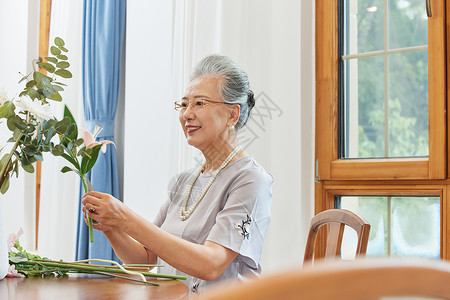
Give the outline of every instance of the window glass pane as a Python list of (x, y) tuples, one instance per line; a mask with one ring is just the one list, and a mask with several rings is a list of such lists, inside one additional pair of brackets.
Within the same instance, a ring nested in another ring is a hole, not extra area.
[(383, 31), (384, 25), (384, 13), (383, 15), (384, 8), (383, 4), (384, 0), (365, 1), (357, 0), (344, 0), (344, 15), (345, 31), (344, 29), (345, 38), (344, 51), (345, 55), (357, 53), (362, 53), (384, 49), (384, 35)]
[(358, 59), (354, 59), (346, 62), (345, 100), (344, 110), (345, 116), (345, 136), (346, 140), (345, 157), (349, 158), (370, 157), (384, 157), (386, 152), (385, 147), (385, 134), (386, 130), (385, 126), (384, 99), (384, 56), (375, 56)]
[(389, 48), (391, 49), (423, 45), (427, 45), (427, 18), (425, 6), (425, 1), (421, 0), (388, 0), (389, 10), (388, 16), (389, 36)]
[[(342, 196), (337, 199), (337, 208), (342, 208), (347, 209), (356, 213), (367, 220), (371, 225), (369, 240), (366, 256), (400, 256), (434, 258), (437, 259), (440, 257), (440, 197), (393, 197), (351, 196)], [(351, 229), (346, 228), (344, 234), (342, 258), (354, 258), (356, 242), (356, 233)]]
[(418, 51), (391, 55), (389, 59), (389, 101), (388, 124), (389, 148), (386, 157), (419, 156), (428, 156), (428, 67), (427, 69), (428, 62), (427, 51)]
[(428, 126), (428, 70), (427, 25), (425, 3), (417, 0), (376, 0), (372, 1), (362, 0), (343, 0), (344, 5), (341, 11), (340, 42), (343, 46), (342, 61), (340, 65), (340, 104), (339, 109), (340, 121), (339, 158), (380, 158), (429, 156)]

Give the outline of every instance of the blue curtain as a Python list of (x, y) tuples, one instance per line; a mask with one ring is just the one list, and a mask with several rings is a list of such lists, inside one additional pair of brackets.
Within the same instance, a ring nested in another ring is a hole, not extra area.
[[(82, 59), (82, 72), (84, 111), (86, 123), (86, 129), (92, 132), (96, 125), (100, 125), (103, 129), (97, 140), (114, 140), (114, 122), (117, 105), (124, 34), (126, 10), (126, 0), (84, 0), (83, 40)], [(97, 162), (88, 175), (94, 190), (111, 194), (115, 197), (119, 198), (119, 191), (118, 172), (116, 156), (116, 150), (113, 145), (108, 145), (107, 153), (100, 153)], [(92, 258), (106, 259), (118, 261), (108, 241), (101, 232), (94, 230), (94, 243), (89, 242), (88, 228), (85, 224), (83, 214), (80, 209), (78, 224), (76, 260)], [(81, 184), (80, 192), (82, 196), (84, 192)]]

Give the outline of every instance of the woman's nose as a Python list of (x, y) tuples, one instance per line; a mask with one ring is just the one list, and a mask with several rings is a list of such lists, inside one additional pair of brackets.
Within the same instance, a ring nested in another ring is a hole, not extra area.
[(183, 118), (186, 119), (192, 119), (195, 117), (195, 113), (194, 110), (190, 104), (189, 104), (183, 113)]

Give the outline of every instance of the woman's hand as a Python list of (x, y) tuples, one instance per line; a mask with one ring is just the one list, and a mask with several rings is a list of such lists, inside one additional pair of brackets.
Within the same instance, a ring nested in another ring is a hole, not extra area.
[[(112, 228), (110, 227), (99, 223), (94, 219), (92, 219), (93, 225), (93, 228), (100, 231), (105, 232), (109, 231)], [(86, 225), (89, 226), (89, 223), (86, 212), (86, 206), (84, 206), (83, 205), (82, 210), (84, 213), (84, 220)], [(92, 218), (92, 216), (90, 217)]]
[(93, 219), (93, 222), (98, 222), (99, 224), (93, 226), (93, 228), (104, 232), (110, 230), (111, 228), (122, 229), (126, 223), (127, 217), (128, 207), (120, 201), (109, 194), (93, 191), (85, 194), (82, 199), (83, 208), (82, 209), (85, 214), (85, 222), (87, 222), (86, 214)]

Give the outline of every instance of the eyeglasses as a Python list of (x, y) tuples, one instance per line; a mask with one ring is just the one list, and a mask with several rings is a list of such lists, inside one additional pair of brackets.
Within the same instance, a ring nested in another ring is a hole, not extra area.
[(187, 109), (189, 105), (194, 111), (197, 111), (211, 104), (222, 104), (233, 105), (234, 103), (223, 102), (219, 102), (205, 99), (195, 99), (191, 101), (185, 100), (181, 100), (174, 102), (175, 107), (175, 110), (185, 112)]

